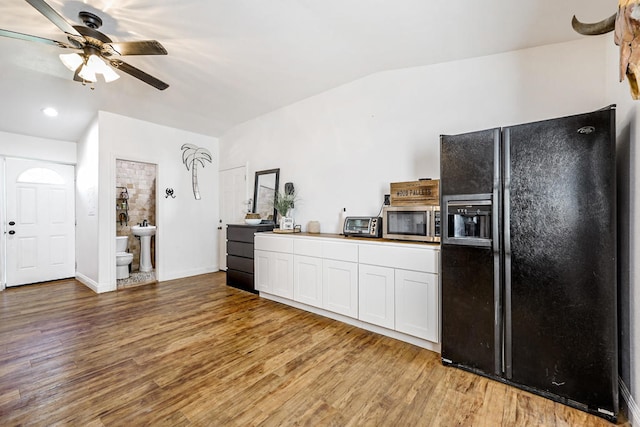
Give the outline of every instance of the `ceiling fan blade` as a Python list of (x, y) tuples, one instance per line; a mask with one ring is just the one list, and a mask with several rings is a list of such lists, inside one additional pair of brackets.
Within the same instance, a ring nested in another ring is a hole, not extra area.
[(0, 29), (0, 36), (36, 42), (52, 45), (62, 48), (68, 48), (75, 49), (76, 47), (65, 43), (54, 40), (44, 38), (36, 36), (24, 34), (7, 30)]
[(118, 70), (122, 71), (129, 74), (134, 77), (160, 90), (163, 90), (169, 87), (169, 85), (150, 75), (137, 68), (130, 65), (122, 61), (118, 60), (110, 59), (106, 59), (112, 66)]
[(105, 43), (102, 48), (102, 54), (111, 55), (115, 54), (123, 56), (128, 55), (168, 55), (166, 50), (157, 40), (147, 40), (143, 41), (117, 42)]
[(26, 0), (29, 4), (37, 10), (65, 33), (81, 37), (83, 36), (69, 23), (60, 15), (49, 5), (43, 0)]

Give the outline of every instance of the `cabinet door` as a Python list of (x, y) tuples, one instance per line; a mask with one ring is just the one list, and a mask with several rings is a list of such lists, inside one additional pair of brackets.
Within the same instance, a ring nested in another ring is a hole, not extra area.
[(254, 250), (254, 286), (257, 291), (262, 292), (272, 293), (272, 282), (271, 277), (273, 274), (271, 271), (272, 263), (271, 261), (273, 253), (259, 250)]
[(391, 329), (395, 328), (394, 303), (394, 269), (388, 267), (384, 267), (359, 264), (358, 317), (360, 320)]
[(271, 280), (271, 285), (272, 293), (279, 296), (290, 299), (293, 299), (294, 294), (293, 277), (294, 279), (293, 254), (277, 253), (272, 253), (272, 268), (273, 276)]
[(296, 255), (294, 257), (294, 300), (303, 303), (317, 307), (322, 307), (322, 259), (313, 257)]
[(255, 282), (255, 289), (259, 291), (281, 296), (289, 299), (293, 298), (293, 255), (267, 251), (257, 250), (254, 252)]
[(438, 342), (438, 294), (437, 275), (433, 274), (403, 270), (395, 270), (395, 310), (396, 330), (434, 342)]
[(324, 259), (323, 264), (322, 278), (323, 282), (322, 296), (323, 298), (323, 308), (327, 310), (355, 318), (357, 318), (358, 312), (358, 263), (330, 260)]

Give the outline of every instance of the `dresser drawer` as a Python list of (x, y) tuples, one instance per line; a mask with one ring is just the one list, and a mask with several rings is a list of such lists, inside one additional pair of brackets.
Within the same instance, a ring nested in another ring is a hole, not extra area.
[(253, 243), (248, 243), (232, 241), (227, 241), (227, 255), (233, 256), (237, 256), (249, 258), (253, 258), (254, 248)]
[(254, 239), (254, 235), (257, 230), (255, 227), (239, 227), (229, 226), (227, 229), (227, 239), (231, 241), (236, 241), (249, 243), (253, 243)]
[(239, 271), (229, 269), (227, 272), (227, 285), (247, 291), (251, 292), (256, 293), (254, 286), (254, 276), (255, 275)]
[(227, 256), (227, 268), (253, 274), (254, 270), (254, 262), (253, 258), (248, 258), (233, 256)]

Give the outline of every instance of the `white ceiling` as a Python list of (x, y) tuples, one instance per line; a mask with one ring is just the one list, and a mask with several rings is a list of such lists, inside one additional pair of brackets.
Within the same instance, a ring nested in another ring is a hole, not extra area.
[[(428, 0), (48, 0), (49, 4), (75, 26), (80, 24), (76, 14), (83, 9), (95, 13), (105, 22), (100, 30), (116, 41), (156, 39), (168, 49), (168, 56), (123, 56), (124, 61), (168, 83), (170, 88), (160, 91), (126, 74), (113, 83), (97, 83), (94, 90), (72, 80), (73, 74), (57, 58), (64, 49), (37, 43), (0, 37), (0, 130), (48, 138), (76, 141), (99, 109), (212, 136), (220, 136), (233, 126), (283, 106), (375, 72), (437, 63), (578, 39), (569, 23), (574, 12), (584, 22), (598, 21), (615, 12), (617, 2), (596, 0), (539, 0), (526, 2), (498, 0), (470, 1)], [(24, 0), (3, 0), (0, 9), (0, 28), (67, 42), (65, 35)], [(54, 106), (61, 113), (54, 119), (44, 117), (40, 110), (46, 106)]]

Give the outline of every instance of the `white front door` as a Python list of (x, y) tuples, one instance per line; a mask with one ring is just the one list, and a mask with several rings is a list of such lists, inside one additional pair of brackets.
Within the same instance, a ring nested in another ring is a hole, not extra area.
[(227, 267), (226, 262), (226, 225), (230, 223), (242, 223), (247, 209), (247, 193), (246, 172), (247, 168), (244, 166), (225, 170), (220, 172), (220, 195), (221, 193), (220, 208), (221, 216), (219, 226), (219, 251), (220, 257), (219, 261), (220, 269), (226, 271)]
[(37, 161), (6, 158), (6, 222), (5, 226), (7, 247), (6, 256), (6, 272), (7, 286), (14, 286), (71, 277), (75, 276), (75, 215), (74, 170), (74, 166)]

